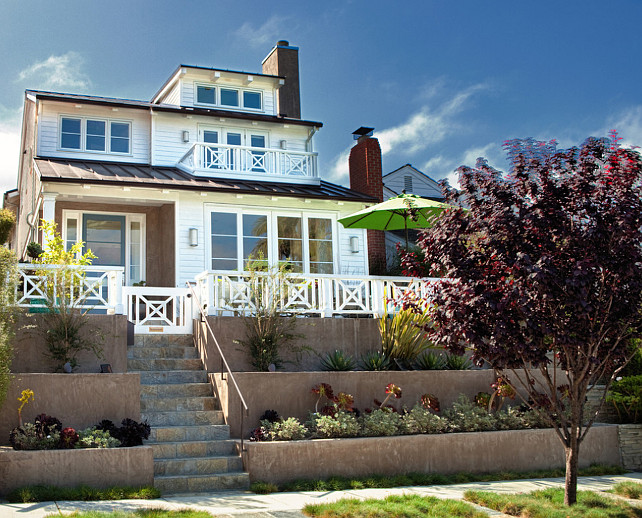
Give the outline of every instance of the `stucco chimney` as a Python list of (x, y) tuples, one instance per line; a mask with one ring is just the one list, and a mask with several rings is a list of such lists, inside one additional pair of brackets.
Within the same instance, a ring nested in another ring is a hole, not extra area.
[(300, 97), (299, 74), (298, 47), (290, 46), (288, 41), (284, 40), (280, 40), (263, 61), (262, 68), (264, 74), (280, 76), (285, 78), (285, 84), (277, 90), (277, 114), (281, 116), (300, 119), (301, 117)]
[[(349, 164), (350, 188), (371, 196), (381, 202), (383, 201), (383, 191), (381, 150), (378, 140), (372, 137), (373, 128), (361, 127), (352, 134), (357, 138), (357, 142), (350, 151)], [(386, 267), (385, 235), (383, 231), (375, 230), (367, 230), (368, 252), (370, 274), (377, 274), (382, 272)]]

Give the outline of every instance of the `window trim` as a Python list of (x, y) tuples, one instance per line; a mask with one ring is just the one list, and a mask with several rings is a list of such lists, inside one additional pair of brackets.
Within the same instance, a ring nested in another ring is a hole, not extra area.
[[(58, 123), (58, 134), (57, 145), (58, 151), (108, 155), (129, 156), (133, 155), (132, 149), (133, 149), (132, 139), (133, 121), (125, 119), (100, 117), (59, 114)], [(87, 121), (99, 121), (105, 123), (105, 150), (95, 150), (87, 149)], [(63, 119), (80, 120), (80, 148), (67, 148), (62, 146), (62, 125)], [(128, 148), (128, 152), (111, 151), (111, 127), (112, 123), (126, 124), (129, 129)]]
[[(246, 88), (229, 85), (218, 85), (196, 81), (194, 83), (193, 106), (211, 107), (215, 106), (223, 109), (235, 111), (248, 111), (262, 114), (265, 110), (264, 96), (264, 90), (253, 88)], [(238, 105), (226, 105), (221, 102), (221, 89), (230, 90), (235, 90), (238, 94)], [(214, 103), (198, 102), (198, 87), (210, 88), (214, 90)], [(260, 99), (260, 105), (259, 109), (245, 106), (245, 99), (244, 95), (246, 92), (258, 94)]]

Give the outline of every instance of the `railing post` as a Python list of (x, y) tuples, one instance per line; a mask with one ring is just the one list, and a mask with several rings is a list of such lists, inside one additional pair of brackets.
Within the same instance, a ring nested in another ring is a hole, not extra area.
[(371, 288), (370, 290), (372, 315), (377, 318), (383, 316), (386, 312), (386, 304), (385, 300), (386, 296), (385, 291), (385, 284), (383, 279), (371, 279), (369, 280)]
[[(206, 284), (207, 298), (205, 302), (207, 307), (207, 315), (214, 315), (217, 313), (218, 305), (218, 291), (220, 288), (220, 284), (215, 274), (208, 273), (205, 282)], [(222, 278), (221, 281), (222, 284)]]
[(321, 300), (319, 305), (321, 314), (323, 317), (328, 318), (332, 317), (333, 313), (334, 305), (333, 288), (333, 279), (329, 277), (324, 277), (320, 279), (321, 283)]
[(108, 304), (114, 311), (114, 313), (120, 315), (125, 314), (124, 310), (126, 305), (123, 299), (123, 292), (122, 288), (123, 280), (123, 270), (111, 270), (108, 274)]

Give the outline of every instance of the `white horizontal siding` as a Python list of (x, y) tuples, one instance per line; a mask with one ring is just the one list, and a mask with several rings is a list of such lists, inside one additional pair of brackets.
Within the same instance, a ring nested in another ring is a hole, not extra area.
[(410, 176), (412, 179), (412, 190), (407, 192), (420, 196), (427, 197), (441, 197), (442, 193), (437, 183), (422, 175), (418, 174), (410, 168), (402, 169), (389, 175), (384, 178), (384, 182), (385, 186), (400, 194), (405, 187), (405, 176)]
[[(367, 240), (366, 239), (366, 231), (361, 229), (346, 229), (338, 222), (339, 263), (339, 270), (338, 274), (345, 275), (366, 275), (368, 272), (366, 249)], [(355, 253), (351, 253), (350, 242), (351, 236), (357, 236), (359, 240), (359, 252)]]
[[(208, 237), (204, 233), (204, 203), (199, 194), (189, 193), (180, 193), (176, 214), (178, 220), (176, 242), (177, 249), (176, 254), (177, 282), (178, 286), (184, 286), (187, 281), (193, 281), (196, 276), (207, 269), (205, 258), (206, 245)], [(189, 243), (189, 228), (198, 228), (198, 246), (192, 247)]]
[(180, 95), (180, 80), (172, 88), (167, 95), (163, 100), (163, 104), (180, 105), (181, 98)]
[[(102, 160), (142, 163), (149, 163), (149, 112), (141, 110), (131, 110), (119, 108), (117, 112), (108, 107), (85, 105), (77, 109), (74, 104), (50, 102), (43, 101), (41, 114), (39, 118), (38, 135), (38, 155), (43, 156), (66, 158), (75, 158), (87, 160)], [(103, 119), (119, 120), (131, 122), (131, 148), (132, 153), (127, 155), (64, 150), (59, 150), (59, 127), (61, 115), (67, 115), (71, 117), (93, 117)]]

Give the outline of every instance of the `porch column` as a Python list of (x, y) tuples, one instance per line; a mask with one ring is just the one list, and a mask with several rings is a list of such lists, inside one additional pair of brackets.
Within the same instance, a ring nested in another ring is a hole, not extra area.
[[(58, 194), (52, 193), (42, 193), (42, 221), (55, 222), (55, 201)], [(42, 241), (43, 248), (46, 246), (53, 236), (48, 233), (43, 232)], [(60, 232), (63, 229), (59, 229)]]

